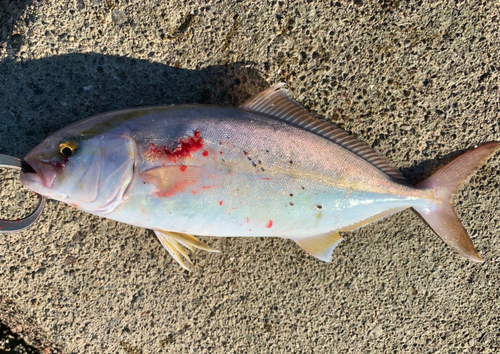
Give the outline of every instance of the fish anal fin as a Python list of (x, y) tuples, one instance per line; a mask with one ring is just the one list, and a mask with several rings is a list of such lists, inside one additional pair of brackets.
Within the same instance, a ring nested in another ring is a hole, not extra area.
[(336, 247), (343, 239), (338, 232), (331, 232), (329, 233), (305, 238), (297, 239), (292, 240), (300, 246), (300, 247), (313, 256), (325, 262), (330, 262), (333, 251)]
[(260, 113), (266, 114), (272, 117), (316, 134), (325, 138), (339, 145), (357, 155), (373, 165), (396, 181), (406, 184), (406, 181), (399, 170), (389, 161), (368, 145), (360, 141), (343, 130), (330, 123), (318, 119), (314, 117), (289, 97), (287, 90), (283, 88), (284, 83), (279, 83), (272, 86), (239, 106), (239, 108)]
[(402, 208), (394, 208), (386, 210), (383, 211), (379, 213), (361, 221), (357, 222), (342, 229), (340, 231), (344, 232), (348, 232), (353, 231), (368, 224), (376, 221), (403, 210), (407, 208), (404, 207)]
[(221, 252), (217, 250), (212, 248), (205, 244), (200, 241), (194, 236), (187, 234), (165, 231), (154, 230), (155, 233), (159, 240), (162, 245), (177, 262), (185, 269), (189, 271), (192, 263), (189, 257), (185, 251), (182, 247), (183, 246), (190, 249), (191, 251), (195, 248), (202, 249), (211, 252)]

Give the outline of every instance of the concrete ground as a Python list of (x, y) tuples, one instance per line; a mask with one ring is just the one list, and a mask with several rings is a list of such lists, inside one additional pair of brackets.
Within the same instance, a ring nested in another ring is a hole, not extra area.
[[(334, 121), (394, 161), (411, 183), (421, 181), (458, 152), (488, 141), (500, 141), (499, 79), (500, 65), (500, 5), (494, 1), (340, 1), (128, 0), (14, 1), (0, 0), (0, 153), (22, 157), (48, 134), (77, 120), (106, 111), (137, 106), (191, 102), (237, 104), (272, 84), (286, 81), (292, 97), (321, 118)], [(48, 353), (500, 353), (500, 158), (498, 154), (465, 185), (455, 199), (458, 213), (486, 262), (474, 265), (454, 253), (411, 211), (405, 211), (343, 236), (347, 239), (336, 249), (331, 263), (323, 263), (308, 256), (291, 241), (276, 239), (203, 238), (222, 254), (195, 252), (192, 257), (196, 265), (192, 273), (182, 271), (149, 231), (95, 217), (58, 202), (49, 202), (41, 219), (28, 231), (0, 236), (0, 321), (28, 343)], [(1, 171), (1, 217), (19, 217), (29, 209), (33, 198), (21, 187), (16, 173)]]

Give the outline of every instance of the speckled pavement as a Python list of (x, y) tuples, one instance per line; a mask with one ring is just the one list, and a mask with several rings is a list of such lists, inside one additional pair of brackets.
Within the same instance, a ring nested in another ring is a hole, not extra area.
[[(77, 120), (105, 111), (138, 106), (192, 102), (235, 105), (276, 82), (286, 82), (292, 97), (321, 119), (332, 120), (391, 159), (413, 184), (422, 180), (456, 155), (483, 142), (500, 141), (500, 97), (499, 93), (500, 51), (500, 4), (495, 1), (340, 1), (128, 0), (14, 1), (0, 0), (0, 153), (22, 157), (48, 134)], [(455, 254), (409, 209), (344, 236), (346, 240), (336, 249), (331, 263), (323, 263), (307, 255), (290, 240), (255, 238), (202, 238), (210, 245), (223, 253), (194, 252), (194, 272), (184, 272), (161, 246), (152, 232), (92, 216), (56, 201), (49, 202), (41, 219), (28, 231), (0, 236), (0, 322), (44, 353), (500, 353), (500, 156), (496, 155), (463, 187), (455, 199), (457, 210), (485, 262), (475, 265)], [(0, 171), (0, 217), (21, 217), (34, 202), (28, 191), (22, 188), (15, 172)]]

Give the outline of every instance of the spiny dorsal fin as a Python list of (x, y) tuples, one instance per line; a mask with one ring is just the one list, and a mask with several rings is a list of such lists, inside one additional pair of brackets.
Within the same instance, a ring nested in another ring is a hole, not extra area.
[(319, 259), (325, 262), (330, 262), (333, 251), (336, 247), (343, 239), (338, 232), (332, 232), (326, 234), (318, 235), (302, 239), (293, 239), (300, 247), (310, 254)]
[(181, 245), (191, 250), (191, 251), (195, 248), (202, 249), (211, 252), (221, 252), (208, 246), (200, 241), (195, 237), (191, 235), (173, 232), (163, 231), (154, 230), (154, 231), (160, 242), (163, 246), (176, 261), (185, 269), (189, 271), (189, 265), (192, 265), (192, 263), (189, 258), (189, 257)]
[(343, 147), (367, 161), (398, 182), (405, 183), (406, 181), (398, 169), (388, 160), (366, 144), (358, 140), (341, 129), (327, 122), (322, 121), (311, 116), (305, 109), (300, 106), (289, 97), (286, 89), (283, 89), (284, 83), (279, 83), (267, 89), (243, 104), (239, 108), (266, 114), (314, 133), (323, 137)]

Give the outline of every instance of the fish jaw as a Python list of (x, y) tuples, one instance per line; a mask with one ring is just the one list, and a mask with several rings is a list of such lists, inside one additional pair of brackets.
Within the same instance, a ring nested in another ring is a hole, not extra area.
[(58, 173), (64, 166), (63, 164), (47, 157), (43, 156), (37, 158), (36, 154), (32, 150), (25, 158), (25, 162), (36, 172), (25, 172), (20, 177), (21, 183), (27, 188), (34, 192), (47, 197), (60, 200), (64, 200), (64, 194), (56, 192), (53, 188), (55, 179)]
[(55, 177), (55, 173), (49, 175), (45, 174), (41, 174), (28, 172), (29, 173), (23, 173), (20, 177), (21, 183), (27, 188), (32, 191), (36, 193), (53, 199), (62, 200), (66, 197), (63, 193), (58, 193), (50, 188), (54, 181)]

